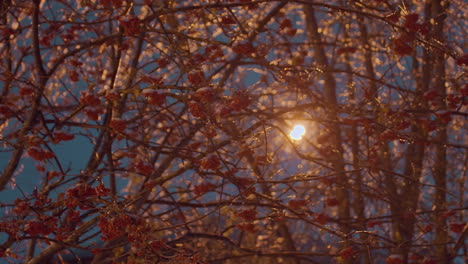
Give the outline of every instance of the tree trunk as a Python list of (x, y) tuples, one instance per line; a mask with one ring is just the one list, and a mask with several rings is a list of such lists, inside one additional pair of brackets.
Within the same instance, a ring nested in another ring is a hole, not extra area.
[[(436, 212), (434, 221), (435, 229), (435, 237), (434, 242), (436, 246), (435, 254), (438, 260), (438, 263), (449, 263), (449, 259), (446, 245), (448, 241), (448, 236), (445, 218), (440, 215), (446, 210), (446, 192), (447, 184), (446, 174), (447, 162), (446, 158), (447, 124), (441, 121), (437, 132), (436, 159), (433, 174), (436, 187), (434, 201), (434, 209)], [(446, 105), (444, 100), (446, 96), (445, 81), (445, 69), (444, 54), (439, 52), (435, 54), (434, 65), (434, 74), (435, 78), (433, 86), (440, 95), (439, 107), (439, 111), (446, 111)], [(433, 33), (435, 38), (442, 43), (444, 43), (444, 31), (443, 33), (444, 21), (446, 16), (445, 12), (446, 8), (441, 0), (432, 0), (432, 13), (435, 21)]]
[[(350, 216), (350, 195), (345, 186), (348, 186), (346, 174), (345, 173), (341, 131), (340, 127), (336, 121), (338, 121), (338, 112), (336, 90), (336, 81), (334, 77), (325, 52), (321, 39), (322, 38), (318, 30), (318, 26), (317, 19), (315, 15), (315, 11), (312, 5), (305, 5), (306, 24), (310, 40), (311, 38), (313, 44), (314, 54), (318, 64), (322, 67), (323, 71), (324, 87), (325, 99), (330, 108), (327, 113), (327, 118), (331, 121), (330, 129), (332, 142), (331, 143), (334, 153), (332, 160), (332, 166), (335, 171), (339, 173), (337, 176), (337, 180), (339, 184), (336, 190), (337, 198), (339, 202), (338, 207), (338, 216), (341, 221), (341, 231), (346, 234), (351, 233), (351, 228), (349, 224)], [(346, 241), (343, 245), (343, 247), (350, 246), (350, 242)], [(345, 263), (351, 263), (350, 260), (346, 260)]]

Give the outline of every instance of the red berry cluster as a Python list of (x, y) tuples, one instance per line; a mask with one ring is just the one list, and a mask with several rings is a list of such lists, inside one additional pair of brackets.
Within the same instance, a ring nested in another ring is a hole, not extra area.
[(214, 170), (220, 167), (221, 163), (218, 157), (218, 156), (213, 154), (213, 155), (210, 156), (206, 158), (203, 158), (200, 162), (200, 167), (203, 169), (210, 170)]
[(135, 36), (139, 34), (141, 32), (140, 21), (137, 17), (131, 16), (129, 17), (123, 18), (119, 20), (119, 22), (120, 26), (123, 28), (125, 36)]
[(152, 174), (154, 170), (154, 166), (151, 165), (147, 163), (140, 160), (138, 160), (135, 164), (135, 169), (137, 173), (148, 176), (148, 175)]
[(414, 50), (412, 42), (413, 42), (416, 36), (416, 33), (420, 33), (423, 35), (429, 34), (429, 27), (427, 23), (418, 23), (419, 15), (414, 13), (411, 13), (405, 16), (405, 20), (402, 26), (407, 30), (401, 34), (398, 38), (394, 39), (394, 50), (396, 54), (401, 56), (410, 55)]
[(85, 92), (81, 92), (81, 94), (80, 103), (86, 106), (99, 106), (101, 103), (100, 99), (96, 96), (96, 95)]
[(403, 257), (400, 255), (393, 254), (389, 256), (388, 256), (385, 261), (387, 261), (384, 263), (389, 264), (403, 264), (404, 262)]
[(119, 132), (123, 132), (126, 129), (127, 125), (127, 121), (118, 119), (114, 119), (110, 121), (109, 126), (111, 128)]
[(195, 71), (191, 71), (193, 72), (188, 73), (187, 77), (189, 82), (193, 85), (198, 86), (206, 82), (204, 73), (202, 72), (204, 71), (197, 70)]
[(12, 116), (14, 112), (12, 110), (10, 107), (4, 104), (0, 104), (0, 115), (2, 115), (7, 118)]
[(203, 103), (212, 103), (215, 99), (215, 94), (213, 90), (211, 88), (207, 87), (203, 87), (203, 88), (198, 89), (193, 96), (193, 99), (197, 101), (199, 101)]
[(31, 87), (21, 87), (19, 91), (20, 96), (22, 97), (26, 97), (32, 95), (34, 93), (34, 89)]
[(204, 108), (199, 102), (195, 101), (190, 101), (188, 104), (189, 110), (192, 115), (197, 118), (202, 118), (206, 116), (205, 110)]
[(463, 55), (457, 58), (456, 60), (456, 64), (460, 66), (462, 65), (466, 65), (464, 66), (468, 65), (468, 54), (463, 54)]
[(357, 49), (356, 47), (342, 47), (337, 49), (337, 55), (345, 54), (349, 54), (354, 53), (358, 50)]
[(248, 42), (243, 42), (239, 43), (232, 48), (235, 53), (243, 55), (251, 55), (256, 52), (256, 50), (252, 43)]
[(246, 196), (256, 191), (256, 189), (254, 185), (255, 184), (255, 180), (247, 177), (231, 177), (231, 180), (233, 184), (237, 186), (237, 188), (243, 193), (241, 194)]
[(467, 226), (468, 224), (466, 223), (451, 223), (450, 226), (450, 231), (451, 231), (458, 234), (462, 233), (466, 225)]
[(106, 7), (120, 8), (122, 6), (123, 2), (123, 0), (100, 0), (101, 4)]
[(382, 225), (384, 222), (377, 220), (371, 220), (367, 222), (367, 227), (370, 228), (371, 228)]
[(99, 220), (98, 226), (102, 233), (101, 239), (104, 241), (108, 241), (119, 237), (124, 235), (126, 231), (133, 223), (132, 218), (124, 213), (120, 215), (112, 216), (106, 216), (102, 215)]
[(339, 252), (339, 256), (344, 260), (348, 260), (353, 258), (356, 253), (352, 246), (350, 246), (345, 248)]
[(166, 98), (166, 94), (152, 89), (145, 89), (142, 94), (143, 96), (147, 98), (149, 104), (153, 105), (162, 106), (164, 105)]
[(297, 31), (297, 29), (293, 27), (293, 23), (292, 23), (291, 19), (287, 18), (285, 18), (280, 22), (278, 30), (279, 32), (283, 32), (288, 36), (292, 36), (296, 35)]
[(203, 183), (194, 187), (194, 194), (198, 196), (200, 196), (210, 191), (215, 189), (216, 187), (216, 185), (212, 183), (208, 182), (204, 183)]
[(339, 200), (335, 198), (327, 198), (325, 201), (325, 205), (329, 207), (334, 207), (339, 205)]
[(38, 220), (32, 220), (27, 222), (24, 226), (24, 232), (29, 235), (34, 236), (42, 235), (45, 236), (49, 235), (57, 229), (57, 218), (53, 217), (44, 217), (44, 219)]
[(251, 101), (251, 99), (249, 95), (246, 91), (235, 91), (231, 97), (228, 105), (232, 110), (236, 111), (240, 111), (246, 108), (250, 105)]
[(320, 213), (315, 215), (314, 220), (318, 223), (322, 225), (324, 225), (330, 221), (330, 220), (329, 216), (323, 213)]
[(240, 217), (241, 218), (246, 221), (251, 222), (255, 221), (257, 219), (257, 215), (258, 213), (256, 209), (247, 209), (249, 210), (244, 210), (240, 212), (239, 211), (236, 215)]
[(41, 149), (37, 147), (30, 147), (27, 152), (29, 156), (38, 161), (42, 161), (54, 158), (55, 156), (53, 152), (46, 150)]
[(52, 137), (53, 139), (53, 143), (56, 144), (60, 143), (62, 141), (68, 141), (73, 140), (75, 136), (73, 134), (69, 134), (61, 131), (58, 131), (54, 132)]
[(103, 113), (104, 111), (101, 107), (101, 100), (96, 95), (88, 93), (89, 92), (81, 92), (81, 94), (80, 103), (86, 107), (84, 111), (85, 115), (90, 119), (96, 121), (99, 119), (99, 115)]
[(104, 109), (103, 109), (100, 107), (89, 107), (84, 110), (84, 114), (90, 119), (94, 121), (100, 120), (99, 119), (100, 115), (104, 113)]
[(207, 60), (212, 61), (223, 57), (224, 55), (224, 53), (220, 45), (219, 45), (213, 44), (215, 45), (210, 45), (205, 48), (205, 55), (207, 59)]
[(288, 206), (293, 209), (299, 209), (305, 207), (308, 203), (308, 201), (301, 199), (296, 199), (288, 201)]
[(234, 25), (236, 24), (236, 20), (231, 16), (230, 15), (226, 15), (222, 17), (221, 16), (220, 23), (223, 25)]
[(109, 194), (110, 190), (103, 185), (104, 184), (100, 184), (96, 187), (92, 187), (88, 185), (79, 185), (74, 187), (67, 190), (67, 197), (65, 201), (66, 206), (71, 209), (75, 208), (77, 205), (82, 210), (90, 209), (94, 207), (95, 197), (103, 197)]

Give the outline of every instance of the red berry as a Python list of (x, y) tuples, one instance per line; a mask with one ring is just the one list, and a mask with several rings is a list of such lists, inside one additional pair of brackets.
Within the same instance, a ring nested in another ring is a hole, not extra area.
[(236, 24), (236, 20), (233, 17), (229, 16), (225, 16), (221, 18), (221, 23), (224, 25), (232, 25)]
[(205, 77), (203, 72), (201, 71), (192, 71), (194, 72), (190, 72), (187, 77), (190, 83), (194, 85), (199, 85), (205, 82)]
[(256, 50), (253, 45), (249, 42), (244, 42), (238, 44), (233, 47), (233, 51), (236, 53), (244, 55), (251, 55), (253, 52), (254, 54)]
[(303, 207), (307, 205), (309, 203), (305, 200), (291, 200), (288, 202), (288, 206), (293, 209), (298, 209)]
[(251, 222), (257, 219), (257, 210), (255, 209), (250, 209), (242, 211), (238, 213), (237, 212), (237, 216), (241, 217), (242, 218), (246, 221)]
[(213, 102), (215, 98), (215, 94), (213, 90), (211, 88), (207, 87), (204, 87), (197, 90), (194, 95), (194, 99), (195, 99), (202, 102), (207, 103)]
[(213, 170), (214, 170), (220, 167), (221, 163), (217, 155), (211, 155), (210, 157), (202, 159), (200, 162), (200, 166), (202, 169)]
[(466, 54), (464, 54), (456, 59), (456, 64), (460, 66), (463, 65), (468, 65), (468, 53)]
[(190, 101), (188, 105), (189, 106), (189, 110), (192, 115), (197, 118), (202, 118), (206, 116), (205, 112), (204, 111), (203, 106), (199, 103), (194, 101)]

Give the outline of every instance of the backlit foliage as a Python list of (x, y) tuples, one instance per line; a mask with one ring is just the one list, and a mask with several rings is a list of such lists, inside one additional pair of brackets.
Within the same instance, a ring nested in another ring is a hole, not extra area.
[[(462, 263), (467, 257), (465, 241), (468, 233), (466, 215), (468, 86), (466, 80), (467, 55), (463, 1), (406, 1), (212, 0), (160, 1), (138, 0), (11, 0), (0, 2), (0, 147), (0, 192), (2, 212), (0, 222), (0, 259), (15, 263), (418, 263)], [(300, 140), (293, 140), (288, 134), (297, 123), (307, 131)]]

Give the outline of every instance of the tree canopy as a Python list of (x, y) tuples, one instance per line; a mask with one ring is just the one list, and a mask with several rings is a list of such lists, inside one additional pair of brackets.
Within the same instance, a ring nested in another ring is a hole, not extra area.
[(468, 99), (465, 6), (462, 0), (397, 1), (391, 0), (333, 0), (327, 1), (295, 0), (77, 0), (0, 1), (0, 147), (0, 262), (37, 264), (42, 263), (373, 263), (399, 264), (462, 263), (468, 259), (467, 234)]

